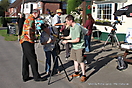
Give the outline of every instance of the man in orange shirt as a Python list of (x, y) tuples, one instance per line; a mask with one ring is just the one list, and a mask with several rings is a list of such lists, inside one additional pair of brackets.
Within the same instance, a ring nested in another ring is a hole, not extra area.
[(31, 79), (31, 77), (29, 77), (29, 65), (31, 65), (32, 74), (33, 74), (34, 81), (43, 81), (45, 80), (41, 78), (38, 71), (38, 66), (37, 57), (35, 53), (34, 43), (35, 37), (35, 18), (37, 18), (39, 16), (40, 12), (38, 9), (34, 9), (32, 13), (32, 15), (31, 13), (29, 17), (28, 15), (28, 17), (25, 21), (23, 27), (22, 35), (20, 37), (20, 43), (22, 47), (23, 52), (23, 56), (22, 71), (23, 81), (25, 82)]

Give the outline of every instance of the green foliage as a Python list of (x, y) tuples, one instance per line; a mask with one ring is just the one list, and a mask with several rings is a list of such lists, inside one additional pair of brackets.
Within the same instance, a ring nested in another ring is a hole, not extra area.
[(4, 12), (6, 11), (9, 6), (10, 5), (9, 0), (1, 0), (0, 3), (0, 16), (4, 16)]
[[(7, 27), (7, 23), (11, 23), (14, 18), (14, 20), (18, 18), (16, 17), (0, 17), (0, 27), (3, 27), (1, 26), (6, 27)], [(14, 24), (15, 24), (15, 23), (14, 22)]]
[(96, 20), (96, 22), (102, 22), (100, 23), (107, 22), (112, 22), (108, 20)]
[(71, 13), (70, 14), (74, 16), (74, 19), (76, 23), (80, 23), (81, 25), (82, 21), (82, 17), (81, 14), (78, 13), (78, 11), (71, 11)]
[(68, 0), (67, 3), (68, 4), (67, 9), (67, 13), (70, 14), (70, 12), (75, 10), (75, 8), (79, 6), (82, 2), (82, 0)]
[(5, 40), (8, 41), (14, 41), (18, 40), (18, 39), (17, 35), (11, 34), (7, 34), (7, 30), (0, 30), (0, 36), (6, 37), (5, 38)]
[(4, 11), (7, 9), (10, 3), (9, 4), (9, 0), (1, 0), (0, 5), (0, 6), (4, 8)]

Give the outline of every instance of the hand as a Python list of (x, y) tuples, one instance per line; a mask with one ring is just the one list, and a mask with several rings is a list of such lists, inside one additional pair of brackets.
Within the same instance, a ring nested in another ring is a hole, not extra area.
[(69, 43), (66, 41), (68, 40), (65, 40), (61, 42), (64, 44)]
[(51, 42), (51, 38), (48, 38), (50, 39), (46, 42), (49, 43)]
[(62, 39), (64, 39), (64, 37), (59, 37)]

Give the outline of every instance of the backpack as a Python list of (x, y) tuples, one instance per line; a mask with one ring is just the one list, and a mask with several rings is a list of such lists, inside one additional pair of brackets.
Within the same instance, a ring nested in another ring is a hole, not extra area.
[(117, 69), (121, 71), (122, 70), (126, 69), (127, 67), (127, 63), (124, 61), (122, 56), (118, 56), (117, 60), (118, 58), (117, 63)]
[(78, 23), (75, 23), (80, 26), (83, 33), (85, 36), (88, 32), (88, 29), (84, 27)]

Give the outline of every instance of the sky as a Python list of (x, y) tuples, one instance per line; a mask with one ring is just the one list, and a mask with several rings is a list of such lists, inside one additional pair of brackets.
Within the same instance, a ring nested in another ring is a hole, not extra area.
[(15, 0), (10, 0), (12, 4), (14, 1), (17, 1)]

